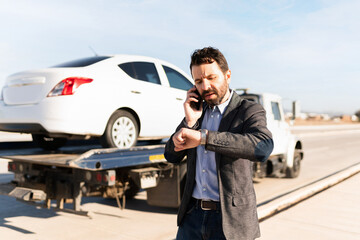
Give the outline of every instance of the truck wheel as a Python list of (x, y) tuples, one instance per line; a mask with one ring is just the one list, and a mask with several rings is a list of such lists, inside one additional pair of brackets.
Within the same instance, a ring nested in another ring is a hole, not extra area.
[(130, 179), (129, 183), (128, 188), (125, 192), (125, 195), (127, 199), (133, 199), (136, 195), (139, 192), (140, 188), (134, 181)]
[(290, 169), (289, 166), (286, 170), (286, 177), (289, 178), (294, 178), (298, 177), (299, 173), (300, 173), (300, 169), (301, 157), (300, 151), (299, 151), (296, 149), (295, 149), (293, 161), (293, 165)]
[(49, 137), (45, 135), (41, 134), (32, 134), (33, 142), (38, 146), (44, 149), (45, 150), (56, 150), (66, 144), (67, 140), (66, 138), (55, 138)]
[(129, 148), (135, 145), (137, 141), (138, 133), (138, 124), (136, 120), (132, 114), (126, 111), (122, 110), (118, 110), (110, 117), (105, 131), (101, 138), (101, 145), (104, 147), (114, 147), (122, 149), (123, 148)]

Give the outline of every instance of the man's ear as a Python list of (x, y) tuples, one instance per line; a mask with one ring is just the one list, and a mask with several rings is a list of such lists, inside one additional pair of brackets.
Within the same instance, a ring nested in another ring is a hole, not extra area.
[(231, 70), (227, 70), (227, 72), (225, 74), (225, 78), (228, 84), (229, 85), (231, 81)]

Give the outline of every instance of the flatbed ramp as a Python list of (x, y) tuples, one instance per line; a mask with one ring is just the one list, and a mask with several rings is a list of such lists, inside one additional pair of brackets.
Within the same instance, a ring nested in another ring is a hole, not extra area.
[(131, 167), (152, 164), (158, 162), (164, 162), (166, 161), (163, 154), (165, 145), (154, 145), (156, 146), (134, 147), (127, 149), (119, 149), (115, 148), (105, 149), (94, 149), (81, 153), (49, 153), (30, 155), (0, 156), (3, 158), (15, 161), (37, 164), (60, 167), (77, 168), (87, 170), (102, 170), (125, 167)]

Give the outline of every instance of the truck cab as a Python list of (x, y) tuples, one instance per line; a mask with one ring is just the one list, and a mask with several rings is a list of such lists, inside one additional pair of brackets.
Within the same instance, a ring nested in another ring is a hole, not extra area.
[(273, 135), (274, 147), (273, 151), (268, 160), (263, 163), (254, 163), (254, 178), (262, 178), (268, 176), (270, 176), (294, 178), (298, 176), (300, 172), (300, 164), (303, 157), (303, 153), (301, 140), (291, 133), (289, 125), (285, 120), (285, 118), (282, 103), (282, 99), (279, 95), (267, 93), (256, 94), (254, 93), (248, 93), (249, 89), (234, 89), (239, 94), (241, 98), (261, 104), (266, 111), (267, 122), (267, 126)]

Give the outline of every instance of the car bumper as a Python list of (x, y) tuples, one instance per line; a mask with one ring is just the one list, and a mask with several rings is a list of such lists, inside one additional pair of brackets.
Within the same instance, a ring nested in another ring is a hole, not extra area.
[(7, 105), (2, 101), (0, 101), (0, 130), (3, 131), (27, 133), (48, 133), (74, 135), (81, 135), (100, 136), (104, 131), (108, 117), (103, 118), (101, 114), (96, 113), (92, 106), (91, 106), (74, 101), (76, 99), (69, 97), (54, 97), (52, 98), (47, 98), (37, 104), (21, 105)]
[(13, 132), (32, 133), (47, 133), (47, 131), (44, 127), (39, 124), (23, 123), (0, 123), (0, 130), (2, 131)]

